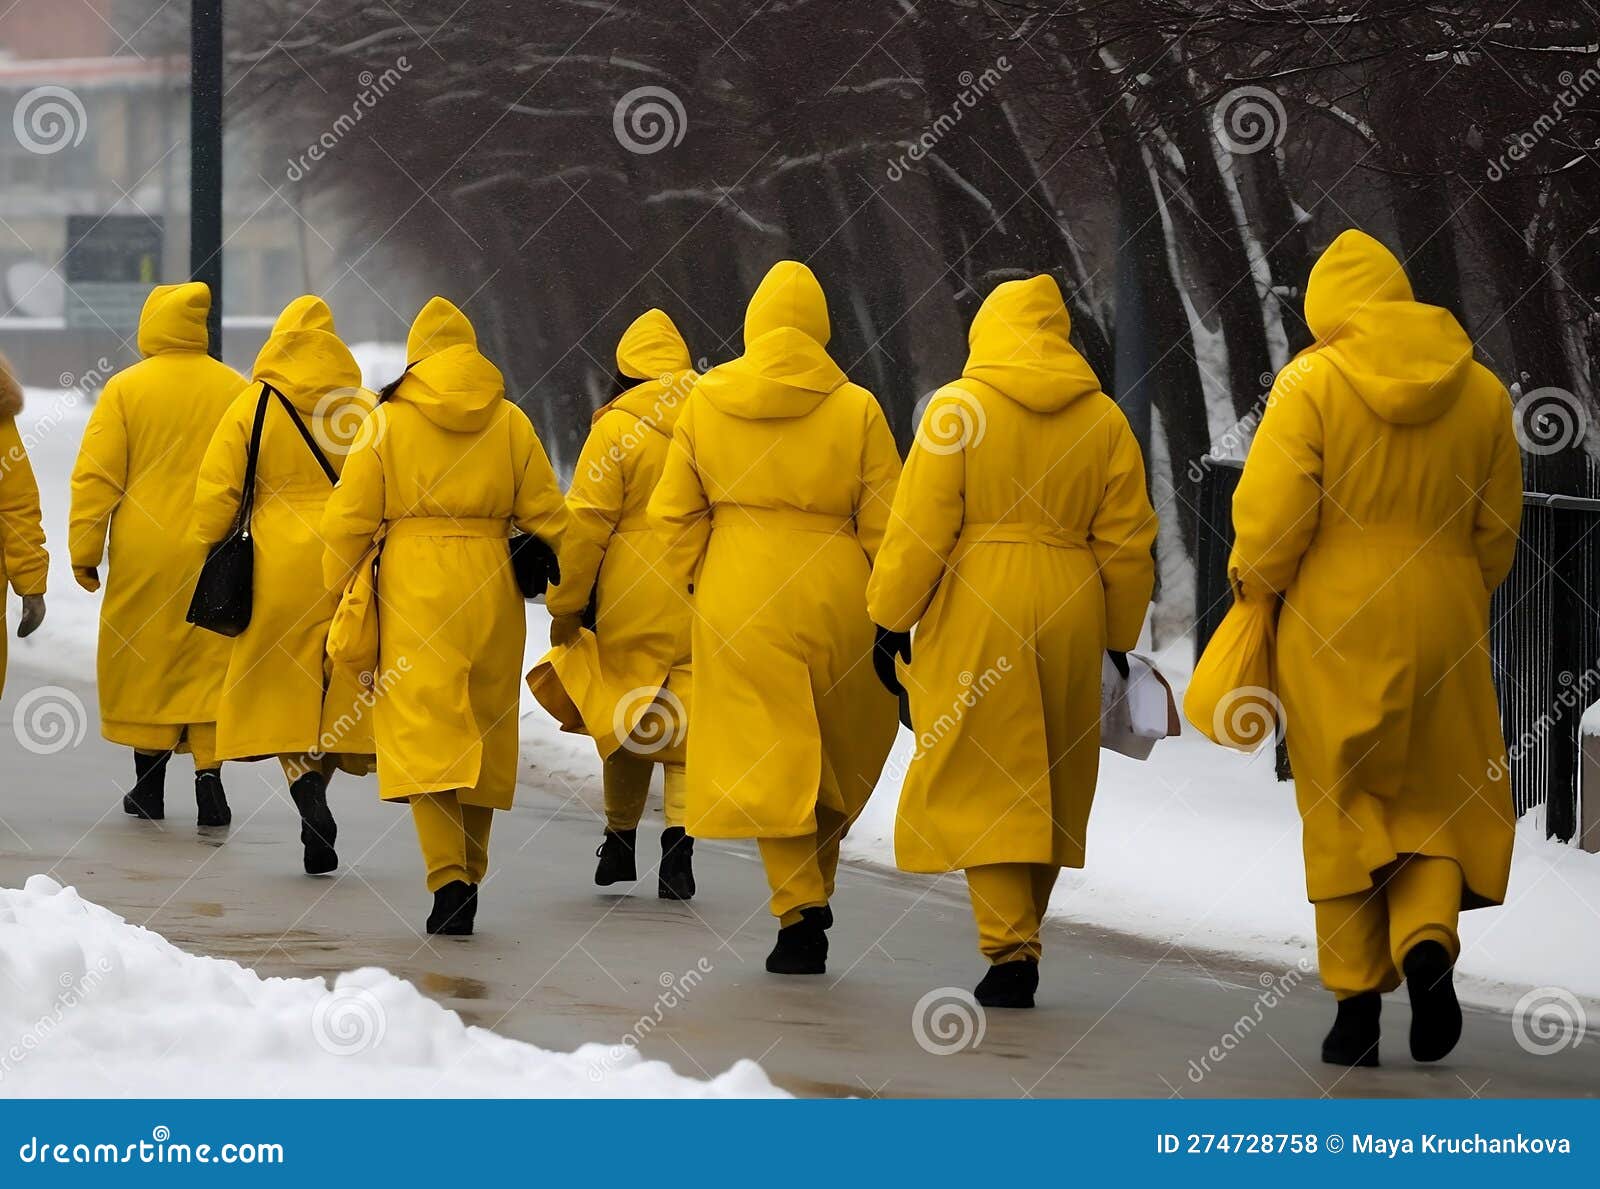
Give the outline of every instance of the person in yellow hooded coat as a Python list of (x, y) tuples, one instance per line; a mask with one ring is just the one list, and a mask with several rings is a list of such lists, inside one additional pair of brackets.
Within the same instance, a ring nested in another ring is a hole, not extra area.
[[(864, 600), (867, 580), (887, 523), (901, 459), (873, 394), (850, 382), (825, 349), (831, 330), (824, 293), (804, 264), (783, 260), (769, 271), (750, 301), (744, 325), (744, 354), (701, 377), (680, 414), (668, 458), (649, 505), (649, 517), (668, 537), (661, 567), (678, 590), (695, 594), (692, 639), (695, 725), (688, 738), (686, 826), (694, 838), (757, 838), (780, 928), (766, 968), (775, 974), (823, 973), (840, 841), (869, 798), (897, 731), (896, 700), (878, 685), (870, 660), (875, 638)], [(657, 662), (671, 662), (677, 654), (663, 648)]]
[[(654, 765), (662, 765), (665, 825), (657, 883), (661, 899), (693, 898), (692, 839), (684, 829), (685, 756), (691, 676), (688, 649), (692, 608), (686, 590), (669, 579), (662, 567), (662, 538), (647, 523), (647, 505), (665, 463), (678, 415), (697, 377), (683, 338), (665, 312), (651, 308), (629, 325), (616, 350), (618, 396), (595, 413), (566, 498), (572, 521), (560, 554), (561, 583), (547, 594), (546, 605), (552, 617), (551, 650), (528, 675), (529, 687), (565, 729), (591, 734), (602, 759), (605, 826), (595, 878), (600, 887), (637, 879), (635, 843)], [(593, 597), (595, 616), (592, 630), (581, 623)]]
[[(906, 683), (917, 746), (903, 785), (896, 826), (896, 862), (909, 872), (965, 871), (982, 952), (992, 965), (975, 992), (984, 1007), (1032, 1007), (1037, 986), (1041, 921), (1060, 868), (1084, 865), (1086, 830), (1098, 774), (1102, 652), (1109, 649), (1121, 668), (1139, 636), (1154, 584), (1153, 544), (1158, 522), (1148, 499), (1142, 454), (1126, 419), (1069, 340), (1070, 318), (1055, 280), (1038, 276), (1001, 284), (985, 299), (969, 330), (969, 356), (960, 379), (936, 392), (923, 413), (868, 589), (868, 609), (875, 623), (894, 633), (917, 628)], [(893, 657), (878, 653), (883, 680), (898, 689)]]
[[(7, 583), (22, 600), (22, 614), (18, 626), (18, 638), (25, 638), (37, 630), (44, 620), (48, 566), (38, 490), (25, 445), (14, 419), (23, 409), (24, 391), (5, 357), (0, 354), (0, 599)], [(0, 693), (4, 688), (8, 655), (3, 606), (0, 610)]]
[(250, 383), (225, 413), (204, 454), (196, 485), (192, 533), (207, 546), (225, 538), (239, 508), (252, 429), (260, 403), (266, 401), (256, 477), (252, 531), (255, 559), (252, 620), (228, 650), (217, 714), (218, 760), (280, 759), (300, 821), (306, 873), (323, 874), (337, 867), (336, 825), (325, 795), (330, 778), (340, 765), (364, 772), (368, 762), (356, 758), (372, 749), (350, 729), (366, 720), (357, 683), (334, 671), (326, 658), (326, 641), (337, 600), (322, 581), (321, 517), (350, 444), (373, 406), (373, 394), (361, 387), (360, 367), (335, 332), (331, 312), (323, 300), (309, 295), (294, 299), (283, 311), (256, 359)]
[(207, 549), (189, 533), (198, 470), (211, 436), (246, 382), (238, 372), (207, 355), (210, 290), (203, 282), (156, 286), (145, 302), (137, 334), (143, 360), (109, 378), (89, 419), (72, 476), (69, 547), (75, 578), (89, 592), (100, 590), (100, 564), (108, 565), (98, 644), (97, 688), (103, 737), (133, 749), (137, 780), (122, 802), (126, 813), (153, 821), (163, 819), (165, 772), (173, 751), (193, 752), (198, 825), (224, 827), (232, 821), (215, 754), (217, 704), (229, 651), (228, 639), (188, 625), (184, 616)]
[(1304, 311), (1315, 345), (1278, 375), (1232, 505), (1237, 539), (1229, 568), (1240, 599), (1280, 601), (1274, 665), (1303, 832), (1308, 897), (1315, 904), (1321, 979), (1338, 998), (1337, 1020), (1324, 1042), (1323, 1059), (1334, 1064), (1377, 1064), (1381, 995), (1405, 980), (1412, 1004), (1411, 1051), (1419, 1061), (1442, 1058), (1460, 1038), (1461, 1016), (1452, 985), (1460, 910), (1501, 903), (1507, 890), (1514, 815), (1488, 648), (1490, 596), (1511, 567), (1521, 513), (1521, 466), (1508, 391), (1473, 358), (1473, 343), (1449, 311), (1415, 301), (1400, 261), (1375, 239), (1351, 229), (1336, 239), (1310, 272)]
[(520, 684), (526, 631), (524, 602), (510, 558), (512, 528), (534, 536), (553, 562), (566, 527), (567, 511), (548, 458), (526, 414), (506, 398), (501, 372), (479, 351), (472, 324), (452, 302), (434, 296), (419, 314), (409, 333), (405, 374), (384, 390), (384, 399), (351, 452), (322, 522), (325, 585), (342, 591), (381, 536), (377, 585), (379, 672), (384, 678), (375, 716), (380, 795), (386, 800), (409, 801), (434, 902), (426, 931), (453, 936), (473, 933), (479, 885), (486, 876), (493, 811), (512, 807), (518, 769)]

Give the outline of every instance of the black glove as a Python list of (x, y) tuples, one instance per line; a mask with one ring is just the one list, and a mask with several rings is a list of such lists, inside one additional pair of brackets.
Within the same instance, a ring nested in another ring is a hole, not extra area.
[(1107, 649), (1107, 654), (1120, 676), (1126, 681), (1130, 675), (1130, 670), (1126, 652)]
[(898, 697), (904, 692), (896, 672), (895, 661), (896, 656), (909, 663), (911, 659), (911, 637), (909, 632), (893, 631), (874, 624), (875, 636), (873, 651), (873, 665), (878, 678), (888, 692)]

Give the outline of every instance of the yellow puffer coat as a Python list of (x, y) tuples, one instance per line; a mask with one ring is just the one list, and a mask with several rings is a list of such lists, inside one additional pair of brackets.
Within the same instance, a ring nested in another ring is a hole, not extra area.
[(886, 525), (901, 462), (881, 411), (871, 393), (849, 382), (824, 349), (830, 327), (821, 286), (806, 266), (788, 260), (775, 265), (754, 294), (746, 315), (744, 355), (702, 376), (679, 417), (668, 459), (649, 506), (650, 519), (669, 535), (662, 568), (681, 591), (693, 585), (696, 613), (692, 634), (696, 726), (689, 735), (686, 827), (696, 837), (796, 837), (815, 832), (818, 801), (853, 820), (869, 797), (897, 730), (896, 701), (878, 684), (870, 660), (874, 632), (864, 604), (867, 580)]
[(628, 738), (630, 750), (664, 762), (682, 762), (686, 748), (691, 674), (688, 654), (692, 606), (686, 591), (667, 577), (662, 567), (662, 536), (647, 524), (647, 504), (665, 464), (677, 416), (698, 377), (692, 369), (688, 349), (669, 316), (653, 308), (634, 321), (621, 338), (616, 355), (619, 373), (641, 381), (595, 413), (566, 498), (572, 521), (560, 554), (562, 582), (546, 596), (551, 616), (581, 616), (593, 590), (596, 598), (596, 631), (581, 629), (572, 641), (552, 648), (528, 676), (530, 688), (565, 729), (591, 734), (602, 757), (608, 757)]
[(379, 655), (375, 722), (380, 793), (387, 800), (458, 789), (462, 803), (506, 810), (512, 805), (518, 770), (518, 705), (526, 627), (524, 603), (510, 561), (508, 538), (513, 525), (559, 549), (568, 516), (552, 468), (527, 416), (506, 398), (500, 372), (477, 350), (475, 333), (460, 309), (436, 296), (422, 310), (409, 333), (407, 375), (360, 434), (322, 521), (325, 584), (340, 592), (385, 525), (378, 575)]
[(1083, 866), (1086, 830), (1098, 772), (1102, 651), (1133, 648), (1153, 590), (1156, 517), (1147, 497), (1142, 455), (1126, 419), (1069, 340), (1070, 319), (1055, 281), (1043, 276), (1002, 284), (985, 300), (969, 331), (970, 354), (960, 381), (939, 390), (926, 408), (898, 490), (892, 519), (867, 592), (873, 620), (897, 631), (917, 626), (906, 684), (918, 745), (904, 782), (896, 829), (896, 860), (903, 869), (933, 873), (1000, 862)]
[[(280, 402), (270, 400), (261, 441), (253, 522), (255, 565), (252, 618), (249, 627), (231, 642), (217, 715), (218, 759), (237, 759), (319, 752), (338, 755), (371, 753), (369, 715), (364, 713), (356, 684), (331, 673), (325, 657), (328, 629), (337, 601), (321, 580), (323, 546), (318, 524), (334, 487)], [(263, 382), (273, 385), (293, 404), (336, 472), (342, 465), (352, 430), (372, 408), (372, 394), (361, 388), (359, 367), (334, 332), (331, 312), (321, 299), (305, 295), (287, 306), (255, 361), (252, 380), (228, 409), (207, 448), (197, 481), (193, 522), (194, 539), (209, 545), (225, 537), (239, 506), (251, 430)]]
[[(4, 357), (0, 355), (0, 599), (7, 583), (20, 598), (46, 593), (48, 565), (37, 484), (15, 418), (23, 406), (23, 391)], [(9, 635), (4, 608), (0, 606), (0, 693), (4, 689)]]
[(71, 481), (69, 547), (73, 568), (94, 568), (107, 560), (98, 647), (97, 686), (103, 735), (113, 742), (136, 747), (165, 746), (159, 728), (213, 722), (232, 642), (185, 623), (185, 613), (207, 548), (189, 532), (197, 475), (209, 441), (246, 381), (235, 370), (207, 356), (210, 291), (204, 283), (157, 286), (144, 304), (137, 337), (142, 361), (112, 376), (88, 420)]
[(1231, 567), (1247, 598), (1282, 594), (1275, 664), (1303, 829), (1308, 895), (1315, 902), (1365, 890), (1375, 871), (1405, 852), (1455, 859), (1464, 873), (1466, 908), (1503, 900), (1508, 877), (1514, 818), (1488, 648), (1490, 594), (1511, 568), (1521, 510), (1520, 458), (1507, 391), (1473, 356), (1472, 343), (1449, 311), (1415, 302), (1400, 262), (1371, 236), (1348, 230), (1322, 256), (1308, 279), (1305, 314), (1317, 344), (1278, 375), (1232, 508), (1237, 536)]

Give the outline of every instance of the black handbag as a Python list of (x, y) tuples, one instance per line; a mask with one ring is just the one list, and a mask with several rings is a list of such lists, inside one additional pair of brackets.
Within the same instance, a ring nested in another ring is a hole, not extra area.
[(188, 623), (230, 638), (240, 635), (250, 624), (253, 607), (254, 546), (252, 536), (252, 521), (255, 498), (255, 483), (266, 410), (274, 395), (289, 413), (331, 483), (339, 478), (292, 405), (273, 387), (263, 382), (251, 432), (239, 506), (228, 534), (210, 550), (201, 570), (186, 617)]
[(525, 600), (544, 596), (549, 583), (560, 583), (560, 571), (555, 552), (540, 538), (533, 534), (517, 534), (509, 539), (510, 556), (517, 583)]

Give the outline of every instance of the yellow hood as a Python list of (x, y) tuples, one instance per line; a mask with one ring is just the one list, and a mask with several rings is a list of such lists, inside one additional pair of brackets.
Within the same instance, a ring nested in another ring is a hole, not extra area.
[(969, 329), (969, 355), (962, 376), (982, 382), (1035, 412), (1054, 412), (1087, 395), (1100, 391), (1100, 383), (1092, 368), (1070, 342), (1071, 320), (1056, 281), (1046, 274), (1024, 280), (1008, 281), (996, 287), (983, 302)]
[(345, 402), (362, 403), (360, 368), (346, 346), (333, 331), (333, 318), (325, 302), (309, 295), (292, 300), (276, 321), (273, 332), (258, 354), (252, 373), (254, 380), (268, 383), (283, 393), (301, 413), (313, 413), (330, 393), (340, 393), (332, 405), (324, 404), (319, 412), (323, 416), (337, 416)]
[(415, 319), (408, 335), (406, 357), (408, 364), (415, 365), (430, 356), (457, 346), (477, 347), (476, 333), (466, 315), (450, 301), (440, 296), (433, 296), (424, 306)]
[(390, 399), (415, 406), (429, 421), (442, 428), (457, 432), (476, 432), (488, 425), (505, 394), (501, 372), (477, 349), (475, 330), (462, 311), (446, 299), (437, 296), (430, 299), (412, 324), (407, 343), (408, 369)]
[(784, 418), (804, 415), (848, 379), (824, 349), (831, 332), (823, 290), (811, 270), (797, 261), (781, 261), (770, 270), (750, 300), (745, 321), (745, 354), (705, 374), (697, 387), (715, 407), (726, 413), (748, 419)]
[(643, 381), (624, 391), (595, 413), (592, 420), (596, 422), (609, 411), (624, 410), (665, 435), (671, 435), (685, 399), (699, 378), (692, 366), (688, 347), (668, 315), (654, 307), (638, 317), (627, 329), (619, 341), (616, 356), (619, 374)]
[(141, 355), (147, 357), (170, 351), (206, 352), (209, 342), (206, 321), (210, 310), (211, 298), (208, 286), (202, 281), (156, 286), (146, 300), (140, 318), (137, 341)]
[(24, 391), (9, 362), (4, 355), (0, 353), (0, 418), (13, 417), (22, 411), (24, 405)]
[(1353, 228), (1340, 234), (1314, 265), (1307, 284), (1304, 315), (1316, 341), (1314, 349), (1341, 372), (1372, 411), (1390, 423), (1413, 424), (1432, 421), (1452, 405), (1466, 381), (1473, 359), (1472, 343), (1454, 316), (1445, 309), (1417, 302), (1400, 261), (1376, 239)]

